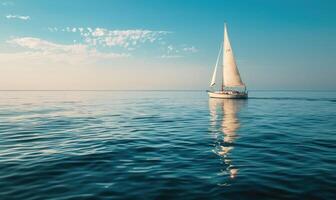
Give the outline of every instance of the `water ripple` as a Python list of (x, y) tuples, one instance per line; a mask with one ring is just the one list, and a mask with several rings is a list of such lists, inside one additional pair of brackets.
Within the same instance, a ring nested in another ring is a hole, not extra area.
[(251, 98), (244, 101), (218, 100), (208, 99), (205, 93), (201, 92), (97, 92), (46, 92), (3, 92), (0, 96), (0, 199), (144, 199), (330, 199), (336, 199), (334, 188), (336, 184), (336, 153), (335, 120), (336, 116), (335, 93), (291, 92), (250, 92)]

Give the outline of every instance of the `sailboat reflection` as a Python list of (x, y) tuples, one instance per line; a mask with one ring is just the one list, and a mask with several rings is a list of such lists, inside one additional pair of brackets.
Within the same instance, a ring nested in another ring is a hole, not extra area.
[(234, 148), (234, 143), (237, 137), (236, 133), (240, 126), (240, 123), (237, 115), (241, 108), (246, 105), (246, 100), (223, 99), (219, 99), (209, 98), (209, 107), (211, 120), (210, 121), (210, 127), (212, 132), (217, 141), (215, 148), (215, 152), (221, 157), (227, 167), (224, 171), (224, 173), (229, 175), (232, 179), (236, 177), (238, 173), (238, 168), (235, 167), (230, 157), (230, 153)]

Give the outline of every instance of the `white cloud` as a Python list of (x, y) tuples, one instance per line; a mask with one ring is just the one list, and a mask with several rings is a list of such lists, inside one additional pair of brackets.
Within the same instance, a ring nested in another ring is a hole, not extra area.
[(51, 32), (57, 32), (58, 30), (58, 28), (56, 27), (48, 27), (48, 30)]
[(10, 6), (14, 5), (14, 3), (9, 1), (5, 2), (2, 2), (1, 5), (4, 6)]
[(162, 54), (161, 58), (181, 58), (185, 56), (180, 55), (165, 55), (167, 54), (163, 55)]
[(6, 18), (9, 19), (15, 19), (26, 20), (30, 20), (30, 16), (26, 16), (16, 15), (7, 15)]
[(14, 46), (23, 48), (25, 50), (11, 55), (18, 57), (32, 59), (32, 58), (36, 59), (37, 58), (51, 61), (71, 64), (75, 64), (90, 63), (106, 59), (113, 59), (117, 58), (128, 57), (130, 54), (120, 53), (105, 53), (97, 51), (95, 48), (91, 48), (84, 44), (59, 44), (40, 39), (41, 38), (26, 37), (21, 38), (16, 38), (6, 41), (10, 44)]
[(167, 46), (168, 52), (172, 52), (174, 49), (172, 45), (169, 45)]
[(21, 38), (17, 38), (7, 41), (8, 43), (27, 48), (33, 50), (45, 51), (52, 52), (67, 52), (71, 51), (72, 52), (82, 50), (86, 48), (86, 46), (84, 45), (66, 45), (53, 43), (48, 41), (37, 38), (29, 37), (25, 37)]
[(92, 36), (99, 37), (104, 36), (104, 35), (106, 31), (106, 29), (98, 28), (97, 28), (92, 32)]
[(172, 45), (168, 45), (166, 48), (166, 53), (160, 57), (165, 58), (174, 58), (183, 57), (187, 55), (187, 54), (199, 52), (197, 48), (193, 46), (189, 47), (186, 47), (186, 45), (178, 46), (177, 47)]
[(191, 47), (187, 47), (183, 48), (183, 51), (188, 52), (194, 53), (198, 52), (198, 49), (196, 47), (192, 46)]
[[(58, 29), (64, 32), (78, 32), (83, 39), (86, 44), (95, 46), (99, 44), (106, 47), (122, 47), (126, 49), (137, 46), (144, 43), (153, 43), (157, 41), (161, 41), (163, 36), (167, 34), (172, 33), (167, 31), (156, 31), (140, 29), (118, 30), (111, 30), (103, 28), (94, 28), (86, 27), (88, 28), (78, 27), (67, 27), (64, 29)], [(55, 28), (48, 30), (51, 32), (55, 32)]]
[(184, 44), (180, 45), (173, 45), (165, 41), (165, 36), (172, 33), (168, 31), (158, 31), (143, 29), (110, 30), (105, 28), (77, 27), (67, 27), (58, 29), (54, 28), (48, 30), (51, 32), (55, 32), (58, 30), (71, 33), (76, 33), (82, 38), (82, 42), (89, 47), (97, 48), (116, 47), (120, 47), (127, 51), (133, 51), (143, 44), (151, 44), (153, 43), (160, 46), (161, 52), (163, 53), (162, 58), (172, 58), (183, 57), (189, 54), (198, 52), (197, 48), (193, 46), (188, 46)]
[[(156, 41), (160, 37), (169, 33), (170, 32), (164, 31), (155, 31), (138, 29), (132, 30), (109, 30), (101, 28), (96, 28), (92, 33), (91, 35), (89, 34), (82, 33), (82, 36), (86, 39), (90, 38), (95, 37), (98, 42), (103, 45), (110, 47), (119, 46), (125, 48), (129, 48), (129, 46), (135, 46), (148, 42), (152, 43)], [(93, 41), (91, 40), (86, 40), (89, 41)]]

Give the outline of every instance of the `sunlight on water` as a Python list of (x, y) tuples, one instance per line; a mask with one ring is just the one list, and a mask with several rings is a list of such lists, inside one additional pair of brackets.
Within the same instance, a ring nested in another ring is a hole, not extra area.
[(211, 131), (216, 134), (215, 136), (217, 140), (216, 142), (218, 145), (216, 148), (215, 152), (222, 158), (224, 163), (228, 167), (224, 170), (227, 171), (224, 175), (229, 174), (230, 178), (235, 178), (238, 173), (238, 169), (234, 166), (232, 162), (233, 162), (230, 158), (230, 153), (234, 148), (234, 142), (237, 136), (236, 132), (237, 132), (240, 126), (240, 123), (237, 115), (241, 107), (245, 106), (247, 100), (222, 99), (217, 99), (211, 98), (209, 100), (209, 104), (211, 120), (210, 127), (214, 129)]

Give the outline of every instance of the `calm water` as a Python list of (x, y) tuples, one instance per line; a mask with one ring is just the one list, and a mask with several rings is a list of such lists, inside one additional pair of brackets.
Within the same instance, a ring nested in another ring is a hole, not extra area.
[(0, 199), (128, 199), (296, 199), (336, 199), (336, 92), (250, 92), (250, 100), (209, 100), (205, 92), (163, 92), (157, 91), (135, 92), (43, 91), (1, 91), (0, 96)]

